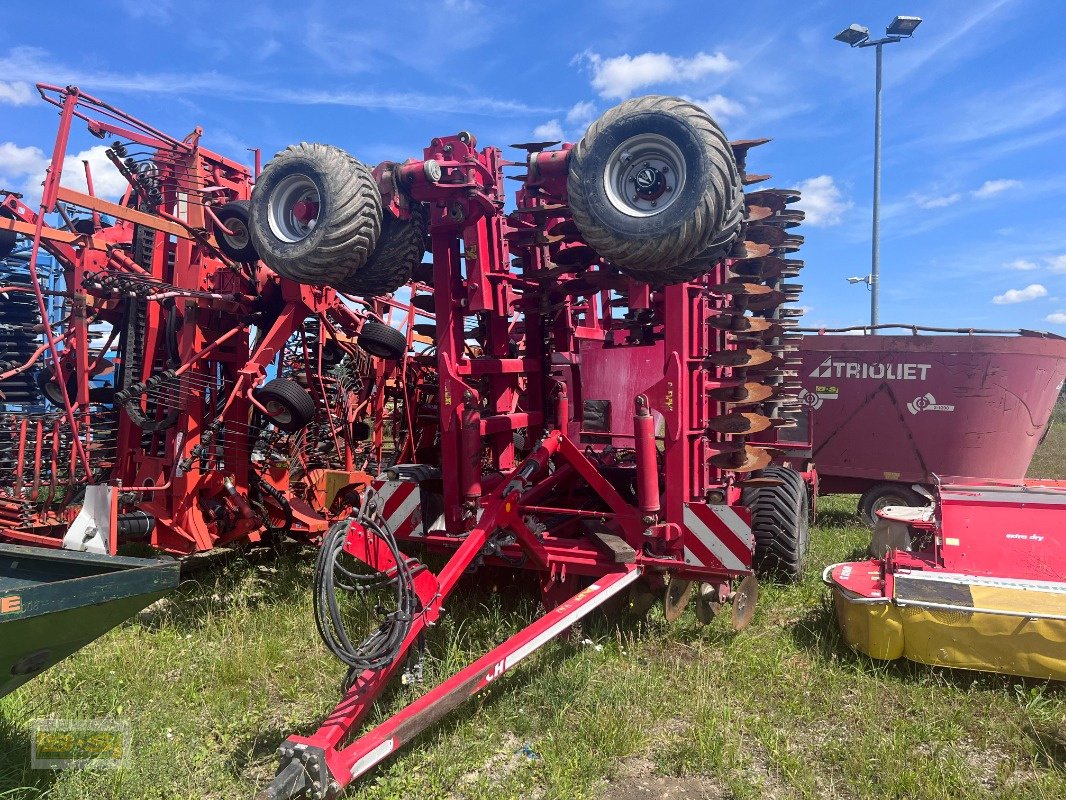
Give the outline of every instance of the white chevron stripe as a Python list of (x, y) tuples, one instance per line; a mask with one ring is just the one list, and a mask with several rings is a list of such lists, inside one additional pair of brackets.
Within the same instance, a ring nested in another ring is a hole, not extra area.
[(746, 570), (747, 568), (717, 537), (693, 511), (686, 503), (684, 510), (683, 520), (685, 525), (723, 565), (726, 569), (735, 570)]

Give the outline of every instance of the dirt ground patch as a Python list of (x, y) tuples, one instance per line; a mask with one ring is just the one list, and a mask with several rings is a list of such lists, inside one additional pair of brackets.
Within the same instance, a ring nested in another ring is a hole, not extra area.
[(675, 777), (658, 774), (652, 761), (643, 757), (636, 756), (623, 760), (618, 773), (601, 795), (604, 800), (671, 800), (684, 798), (688, 800), (726, 800), (732, 796), (728, 789), (711, 777), (702, 776)]

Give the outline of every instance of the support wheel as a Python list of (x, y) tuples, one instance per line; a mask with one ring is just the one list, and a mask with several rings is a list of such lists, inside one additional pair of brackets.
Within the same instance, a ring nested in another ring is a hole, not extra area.
[(365, 265), (351, 277), (334, 285), (337, 290), (362, 297), (372, 297), (391, 293), (411, 280), (413, 271), (421, 262), (425, 249), (427, 214), (419, 203), (412, 208), (412, 216), (405, 220), (397, 218), (388, 211), (384, 213), (381, 233), (377, 247)]
[(729, 252), (740, 231), (744, 210), (741, 177), (727, 139), (713, 119), (702, 108), (676, 97), (648, 96), (631, 99), (607, 111), (587, 132), (573, 150), (569, 161), (568, 201), (575, 222), (585, 241), (605, 258), (638, 279), (661, 284), (672, 279), (669, 271), (696, 258), (712, 266)]
[[(7, 257), (14, 250), (17, 239), (17, 234), (12, 230), (4, 229), (0, 231), (0, 259)], [(13, 219), (12, 215), (8, 212), (0, 210), (0, 218), (9, 219)]]
[(251, 240), (249, 201), (240, 200), (227, 203), (216, 210), (215, 215), (230, 233), (225, 233), (215, 224), (214, 229), (215, 240), (222, 253), (234, 261), (245, 263), (253, 262), (258, 259), (258, 254)]
[(381, 197), (370, 169), (341, 149), (330, 145), (301, 143), (278, 153), (263, 171), (253, 191), (250, 206), (251, 240), (261, 259), (282, 277), (312, 285), (334, 285), (351, 277), (368, 262), (378, 242), (382, 221)]
[(256, 400), (266, 409), (268, 418), (276, 427), (285, 432), (294, 432), (302, 429), (314, 418), (316, 410), (314, 401), (307, 391), (292, 380), (277, 377), (255, 391)]
[(778, 479), (781, 484), (744, 488), (742, 502), (752, 512), (752, 529), (755, 540), (753, 566), (758, 574), (791, 582), (798, 580), (804, 572), (809, 542), (809, 502), (806, 484), (798, 473), (788, 468), (772, 466), (761, 470), (759, 477)]
[(904, 506), (919, 507), (928, 505), (929, 501), (907, 486), (899, 483), (882, 483), (875, 485), (864, 492), (860, 498), (858, 505), (858, 510), (861, 517), (866, 524), (872, 527), (877, 521), (877, 511), (888, 506)]
[(358, 336), (358, 344), (371, 355), (388, 360), (400, 361), (407, 352), (407, 340), (403, 333), (388, 325), (372, 320), (365, 322)]

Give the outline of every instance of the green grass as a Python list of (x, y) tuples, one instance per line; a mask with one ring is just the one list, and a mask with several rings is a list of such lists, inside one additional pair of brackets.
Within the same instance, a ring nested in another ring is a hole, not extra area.
[[(609, 798), (615, 800), (658, 797), (1051, 798), (1066, 798), (1066, 686), (1001, 676), (874, 661), (850, 652), (838, 633), (816, 566), (853, 557), (869, 540), (854, 514), (854, 497), (826, 498), (812, 539), (812, 573), (795, 587), (764, 585), (755, 621), (746, 633), (734, 634), (725, 618), (700, 628), (691, 612), (671, 626), (656, 609), (645, 623), (597, 617), (585, 622), (580, 637), (555, 642), (364, 779), (349, 796), (364, 798)], [(311, 553), (270, 561), (241, 559), (195, 576), (169, 599), (57, 666), (0, 703), (0, 799), (111, 800), (248, 797), (274, 773), (273, 749), (289, 732), (309, 733), (334, 704), (343, 670), (317, 641), (310, 606)], [(426, 683), (453, 671), (533, 618), (537, 609), (530, 595), (507, 588), (465, 587), (430, 640)], [(28, 721), (39, 717), (124, 719), (133, 729), (133, 752), (124, 770), (34, 772), (28, 769)], [(1058, 426), (1043, 447), (1064, 447), (1066, 430)], [(392, 709), (414, 696), (403, 688), (390, 699)]]
[(1029, 473), (1029, 477), (1066, 479), (1066, 400), (1060, 400), (1057, 405), (1052, 416), (1052, 423), (1043, 442), (1037, 450), (1031, 463)]

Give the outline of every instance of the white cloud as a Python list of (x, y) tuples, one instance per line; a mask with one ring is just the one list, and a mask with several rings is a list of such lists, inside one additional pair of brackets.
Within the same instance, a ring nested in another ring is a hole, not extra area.
[(558, 119), (552, 119), (545, 123), (537, 126), (533, 131), (533, 136), (539, 140), (562, 140), (566, 137)]
[(581, 101), (572, 106), (566, 115), (566, 122), (570, 125), (583, 128), (587, 126), (593, 119), (596, 113), (596, 107), (592, 102), (586, 101)]
[(1030, 301), (1047, 296), (1049, 291), (1042, 285), (1033, 283), (1022, 289), (1011, 289), (993, 298), (992, 303), (1001, 305), (1020, 303)]
[(1058, 273), (1066, 273), (1066, 255), (1061, 255), (1047, 258), (1045, 260), (1049, 265), (1051, 272)]
[(736, 101), (719, 94), (715, 94), (703, 100), (685, 97), (705, 110), (716, 119), (720, 119), (734, 117), (744, 113), (745, 109), (743, 105)]
[(815, 227), (824, 226), (834, 226), (841, 223), (844, 212), (852, 206), (851, 201), (846, 200), (831, 175), (822, 175), (801, 182), (798, 187), (802, 194), (798, 207), (805, 212), (805, 223)]
[(985, 181), (982, 186), (972, 192), (972, 196), (978, 199), (987, 199), (1011, 189), (1020, 188), (1023, 182), (1012, 179), (997, 179)]
[(592, 86), (605, 98), (624, 99), (643, 87), (663, 83), (680, 83), (694, 81), (710, 74), (725, 74), (737, 68), (738, 64), (720, 52), (709, 54), (701, 52), (690, 58), (672, 56), (666, 53), (644, 53), (634, 56), (627, 54), (606, 59), (597, 53), (586, 51), (577, 58), (588, 62), (592, 70)]
[(467, 96), (411, 92), (350, 91), (341, 89), (289, 88), (268, 82), (243, 80), (214, 71), (186, 72), (115, 72), (74, 68), (42, 48), (20, 46), (0, 55), (0, 74), (30, 80), (38, 80), (59, 85), (91, 86), (97, 94), (105, 92), (140, 93), (169, 96), (204, 96), (239, 99), (243, 102), (279, 103), (302, 106), (313, 105), (384, 109), (432, 114), (522, 115), (558, 113), (559, 109), (552, 107), (533, 107), (521, 102), (484, 96)]
[(961, 193), (953, 193), (948, 195), (936, 196), (912, 195), (913, 199), (918, 206), (924, 209), (930, 209), (946, 207), (954, 204), (961, 199)]
[(1053, 312), (1045, 317), (1045, 320), (1053, 324), (1066, 325), (1066, 312)]
[(1031, 261), (1023, 259), (1017, 259), (1013, 261), (1005, 263), (1004, 266), (1009, 269), (1024, 271), (1031, 271), (1037, 269), (1037, 264)]
[[(0, 142), (0, 184), (5, 184), (9, 188), (20, 186), (26, 201), (32, 207), (38, 203), (45, 172), (51, 161), (40, 148), (33, 146), (21, 147), (12, 142)], [(64, 186), (83, 192), (87, 190), (83, 161), (88, 161), (92, 172), (95, 194), (100, 197), (114, 200), (120, 198), (128, 184), (105, 155), (106, 145), (97, 145), (65, 158), (61, 182)]]
[(15, 105), (27, 105), (33, 101), (34, 94), (29, 84), (25, 82), (19, 81), (12, 82), (0, 81), (0, 104), (4, 103)]

